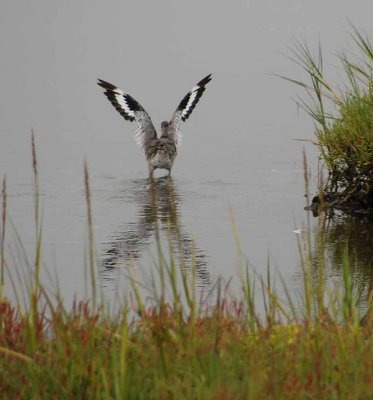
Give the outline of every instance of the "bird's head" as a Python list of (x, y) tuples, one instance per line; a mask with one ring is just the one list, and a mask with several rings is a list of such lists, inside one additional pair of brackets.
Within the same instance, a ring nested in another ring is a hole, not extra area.
[(168, 121), (164, 121), (161, 123), (161, 127), (164, 128), (168, 128), (169, 126), (169, 122)]

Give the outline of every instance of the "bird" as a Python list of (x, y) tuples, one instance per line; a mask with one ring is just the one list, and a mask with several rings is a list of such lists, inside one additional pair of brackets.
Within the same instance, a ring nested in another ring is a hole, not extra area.
[(135, 140), (139, 147), (144, 150), (149, 170), (149, 176), (153, 178), (153, 174), (156, 169), (167, 169), (169, 177), (182, 139), (180, 128), (180, 124), (188, 119), (202, 95), (211, 79), (212, 74), (208, 74), (195, 85), (183, 98), (174, 112), (170, 121), (163, 121), (161, 124), (161, 133), (159, 137), (150, 117), (144, 108), (131, 96), (116, 86), (99, 78), (97, 84), (104, 89), (104, 94), (117, 111), (127, 120), (131, 122), (135, 121), (137, 125), (137, 129), (135, 133)]

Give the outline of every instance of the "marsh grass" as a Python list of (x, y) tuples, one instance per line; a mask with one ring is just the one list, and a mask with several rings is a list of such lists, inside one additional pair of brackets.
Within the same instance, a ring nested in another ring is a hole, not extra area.
[[(249, 266), (241, 249), (233, 211), (230, 211), (241, 275), (242, 293), (235, 296), (228, 294), (227, 284), (219, 280), (205, 305), (196, 303), (195, 274), (176, 261), (176, 254), (171, 253), (167, 262), (163, 249), (159, 247), (157, 274), (161, 283), (150, 301), (142, 296), (138, 278), (130, 273), (132, 288), (122, 307), (115, 315), (109, 315), (94, 286), (91, 291), (95, 299), (75, 301), (70, 310), (65, 307), (59, 294), (49, 292), (40, 280), (40, 273), (42, 253), (38, 172), (34, 167), (35, 197), (35, 262), (30, 265), (29, 305), (13, 304), (3, 296), (0, 303), (0, 391), (2, 399), (268, 399), (369, 399), (373, 390), (373, 348), (370, 294), (368, 298), (365, 315), (361, 319), (361, 308), (351, 279), (349, 255), (347, 251), (343, 254), (343, 277), (341, 286), (333, 289), (324, 284), (324, 238), (322, 234), (313, 241), (307, 229), (303, 229), (298, 241), (303, 275), (303, 287), (299, 298), (295, 298), (284, 281), (285, 300), (278, 296), (274, 282), (274, 272), (269, 264), (266, 276), (258, 278)], [(89, 267), (91, 285), (96, 286), (96, 262), (94, 253), (92, 207), (88, 169), (85, 164), (84, 176), (87, 210)], [(16, 275), (17, 265), (12, 266), (4, 245), (7, 217), (2, 215), (2, 264), (5, 268), (4, 281), (5, 286)], [(4, 179), (1, 209), (6, 210), (6, 185)], [(260, 311), (257, 305), (257, 294), (262, 295), (265, 308)], [(33, 138), (33, 165), (37, 166), (36, 146)], [(181, 272), (181, 280), (176, 277)]]
[(287, 80), (301, 87), (306, 92), (306, 97), (297, 97), (297, 104), (308, 113), (315, 123), (315, 143), (319, 149), (321, 161), (328, 171), (328, 176), (324, 189), (328, 192), (337, 192), (341, 195), (336, 198), (335, 204), (341, 204), (353, 200), (355, 208), (366, 208), (373, 207), (373, 71), (373, 48), (369, 38), (361, 33), (351, 24), (351, 36), (358, 50), (356, 55), (342, 53), (337, 57), (346, 82), (341, 87), (334, 83), (324, 74), (324, 66), (323, 53), (320, 44), (317, 51), (313, 52), (305, 42), (298, 42), (291, 50), (292, 55), (290, 59), (298, 65), (307, 75), (309, 79), (304, 81), (283, 77)]
[(5, 243), (6, 224), (7, 202), (6, 176), (4, 176), (2, 187), (1, 196), (2, 200), (1, 225), (2, 229), (1, 233), (0, 252), (1, 261), (0, 262), (0, 300), (2, 301), (3, 298), (4, 286), (5, 260), (5, 254), (4, 256), (5, 247), (4, 249)]

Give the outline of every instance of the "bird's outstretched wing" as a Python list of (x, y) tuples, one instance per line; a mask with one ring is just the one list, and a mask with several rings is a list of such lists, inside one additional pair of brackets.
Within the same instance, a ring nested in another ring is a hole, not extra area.
[(181, 133), (179, 128), (181, 121), (186, 121), (192, 112), (206, 88), (207, 83), (211, 81), (211, 74), (209, 74), (196, 84), (185, 96), (180, 103), (173, 115), (170, 123), (169, 134), (172, 138), (177, 146), (181, 144)]
[(98, 79), (98, 85), (105, 89), (104, 93), (111, 103), (122, 116), (127, 120), (131, 121), (136, 121), (138, 127), (135, 133), (135, 140), (138, 145), (146, 151), (147, 146), (153, 139), (157, 137), (157, 134), (150, 117), (143, 107), (132, 97), (119, 88), (103, 80)]

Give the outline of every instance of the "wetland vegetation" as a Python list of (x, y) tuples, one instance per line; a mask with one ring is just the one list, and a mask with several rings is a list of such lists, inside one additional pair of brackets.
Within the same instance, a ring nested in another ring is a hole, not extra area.
[[(189, 399), (193, 398), (214, 399), (295, 399), (368, 398), (373, 391), (372, 361), (373, 351), (370, 291), (359, 290), (352, 277), (350, 251), (342, 248), (343, 285), (334, 287), (325, 284), (326, 249), (324, 232), (321, 228), (314, 240), (305, 228), (298, 235), (303, 278), (302, 292), (294, 295), (283, 281), (285, 298), (279, 297), (274, 282), (274, 274), (269, 265), (267, 277), (258, 277), (250, 267), (240, 249), (238, 233), (232, 216), (233, 233), (236, 237), (238, 261), (241, 272), (241, 295), (231, 295), (228, 282), (218, 281), (201, 301), (196, 294), (196, 266), (188, 262), (188, 267), (172, 253), (167, 256), (159, 246), (155, 279), (159, 279), (160, 285), (152, 284), (145, 296), (134, 266), (129, 272), (132, 289), (124, 298), (122, 307), (114, 314), (108, 310), (98, 290), (96, 274), (97, 263), (94, 248), (94, 234), (88, 168), (84, 169), (87, 212), (87, 269), (91, 284), (91, 300), (77, 298), (72, 307), (67, 309), (59, 292), (51, 290), (39, 280), (42, 263), (42, 232), (38, 170), (34, 138), (32, 140), (35, 201), (35, 250), (32, 256), (23, 252), (21, 239), (16, 235), (19, 256), (15, 257), (8, 251), (7, 240), (14, 227), (8, 222), (6, 179), (2, 189), (1, 291), (0, 306), (0, 390), (3, 399), (25, 398), (94, 399)], [(23, 293), (15, 291), (14, 302), (4, 296), (4, 285), (15, 285), (17, 279), (23, 281)], [(264, 306), (258, 306), (256, 294), (262, 292)], [(20, 259), (26, 266), (26, 274), (19, 269)], [(172, 242), (177, 234), (170, 232)], [(330, 234), (338, 234), (337, 229)]]
[(315, 138), (314, 143), (319, 149), (321, 165), (320, 169), (326, 169), (327, 173), (326, 182), (320, 182), (320, 194), (313, 199), (313, 208), (317, 208), (321, 203), (325, 203), (330, 210), (339, 210), (347, 214), (367, 218), (373, 218), (373, 47), (368, 37), (351, 25), (352, 31), (351, 35), (357, 50), (357, 54), (341, 53), (338, 58), (340, 66), (336, 68), (334, 77), (343, 72), (343, 83), (338, 85), (328, 78), (324, 72), (324, 59), (322, 50), (320, 45), (317, 52), (313, 52), (306, 43), (298, 42), (292, 50), (291, 59), (305, 71), (309, 79), (304, 81), (288, 78), (284, 78), (303, 88), (307, 94), (307, 98), (299, 97), (296, 103), (307, 112), (315, 122)]
[[(308, 225), (297, 232), (302, 281), (301, 291), (295, 294), (269, 264), (266, 276), (258, 276), (250, 266), (241, 250), (239, 238), (232, 211), (232, 225), (237, 247), (237, 261), (240, 269), (241, 294), (232, 294), (228, 282), (217, 281), (204, 296), (198, 296), (196, 289), (196, 261), (193, 257), (193, 245), (187, 248), (188, 260), (183, 259), (185, 240), (179, 230), (175, 208), (167, 208), (170, 242), (177, 251), (166, 254), (158, 241), (155, 272), (149, 287), (143, 287), (135, 265), (127, 269), (131, 288), (118, 311), (109, 310), (99, 291), (94, 241), (94, 228), (88, 168), (84, 167), (84, 182), (87, 210), (87, 275), (91, 289), (89, 298), (76, 298), (71, 308), (67, 306), (57, 288), (51, 289), (40, 278), (43, 261), (43, 235), (38, 166), (34, 136), (32, 142), (35, 237), (33, 254), (26, 253), (19, 234), (9, 218), (9, 203), (5, 177), (2, 186), (1, 206), (0, 369), (0, 392), (3, 399), (27, 398), (36, 399), (226, 399), (373, 399), (373, 329), (371, 281), (354, 279), (357, 258), (363, 255), (358, 251), (362, 241), (371, 238), (369, 222), (359, 226), (341, 220), (327, 227), (323, 218), (313, 235)], [(339, 208), (353, 199), (364, 210), (370, 209), (369, 197), (373, 187), (373, 171), (371, 167), (373, 100), (371, 73), (372, 49), (368, 40), (354, 30), (356, 43), (366, 58), (358, 64), (340, 56), (350, 84), (345, 94), (338, 93), (323, 77), (321, 52), (317, 62), (306, 46), (299, 46), (297, 60), (310, 75), (312, 86), (299, 82), (315, 100), (311, 105), (301, 102), (317, 123), (316, 136), (321, 158), (329, 173), (322, 191), (339, 194), (333, 201)], [(339, 284), (327, 283), (325, 278), (329, 263), (343, 271)], [(155, 234), (158, 239), (156, 194), (149, 214), (155, 222)], [(347, 245), (336, 246), (331, 254), (328, 242), (337, 242), (348, 233)], [(338, 116), (332, 115), (324, 104), (326, 98), (337, 109)], [(282, 282), (282, 295), (278, 293), (275, 277)], [(14, 289), (12, 298), (5, 296), (5, 287)], [(258, 305), (258, 292), (263, 297), (262, 303)]]

